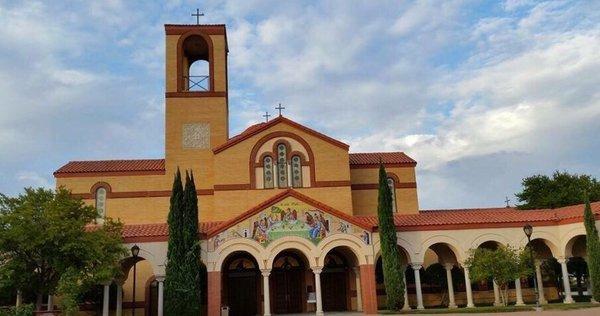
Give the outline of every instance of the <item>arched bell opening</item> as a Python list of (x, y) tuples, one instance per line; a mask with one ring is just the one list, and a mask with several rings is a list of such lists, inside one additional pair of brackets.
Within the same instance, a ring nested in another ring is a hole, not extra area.
[(327, 253), (325, 257), (323, 270), (321, 274), (322, 298), (324, 311), (342, 311), (357, 310), (359, 302), (358, 294), (358, 289), (360, 281), (359, 279), (358, 260), (354, 252), (347, 247), (336, 247)]
[(229, 314), (234, 316), (243, 315), (255, 315), (261, 313), (261, 303), (262, 299), (261, 282), (261, 275), (257, 261), (252, 255), (246, 252), (241, 251), (230, 254), (223, 264), (222, 269), (222, 304), (230, 308)]
[(182, 45), (182, 54), (181, 62), (183, 90), (186, 91), (209, 91), (212, 89), (211, 85), (210, 52), (210, 45), (204, 37), (196, 33), (185, 38)]
[[(315, 293), (314, 278), (312, 273), (309, 269), (308, 259), (299, 250), (289, 249), (281, 252), (275, 257), (269, 279), (271, 312), (278, 314), (300, 313), (309, 311), (307, 299), (310, 293)], [(314, 309), (312, 305), (310, 309)]]

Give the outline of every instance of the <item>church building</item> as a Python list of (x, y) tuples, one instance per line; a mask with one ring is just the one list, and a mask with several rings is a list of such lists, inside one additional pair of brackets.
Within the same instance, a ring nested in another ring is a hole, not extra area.
[[(563, 276), (567, 274), (567, 260), (576, 257), (585, 259), (585, 230), (582, 223), (582, 205), (550, 210), (522, 211), (508, 208), (420, 211), (417, 193), (416, 161), (403, 152), (353, 152), (349, 145), (280, 114), (271, 120), (250, 126), (238, 135), (229, 135), (228, 62), (228, 45), (225, 25), (165, 25), (166, 54), (164, 159), (70, 161), (54, 172), (57, 186), (63, 186), (99, 210), (100, 218), (111, 217), (124, 223), (123, 241), (128, 248), (137, 245), (140, 249), (139, 256), (122, 259), (124, 278), (105, 285), (103, 315), (122, 315), (134, 308), (137, 315), (163, 315), (163, 287), (168, 236), (167, 218), (173, 177), (177, 169), (194, 171), (199, 203), (199, 232), (202, 242), (202, 260), (206, 267), (207, 288), (203, 299), (208, 315), (215, 316), (227, 308), (230, 315), (262, 315), (300, 313), (322, 314), (331, 311), (356, 311), (375, 315), (385, 304), (377, 223), (378, 170), (381, 161), (386, 168), (388, 184), (392, 189), (398, 241), (406, 268), (406, 308), (420, 309), (436, 306), (454, 308), (499, 303), (499, 291), (494, 282), (473, 283), (464, 264), (469, 249), (502, 245), (521, 247), (528, 243), (522, 228), (526, 223), (533, 226), (532, 246), (545, 258), (556, 258), (561, 265)], [(536, 266), (537, 284), (543, 284), (541, 296), (544, 301), (562, 300), (568, 303), (573, 301), (568, 282), (558, 287), (544, 276), (539, 260)], [(510, 286), (509, 299), (517, 304), (535, 301), (531, 280), (523, 278)], [(433, 264), (439, 267), (447, 279), (442, 287), (422, 277)], [(594, 203), (594, 212), (600, 212), (600, 203)], [(136, 267), (134, 286), (132, 266)]]

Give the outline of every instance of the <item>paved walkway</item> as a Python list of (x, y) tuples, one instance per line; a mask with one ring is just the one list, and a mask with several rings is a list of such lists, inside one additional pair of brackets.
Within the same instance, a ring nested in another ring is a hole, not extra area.
[[(506, 312), (492, 313), (463, 313), (441, 314), (428, 314), (424, 313), (406, 314), (397, 314), (400, 315), (431, 315), (442, 316), (446, 315), (461, 316), (468, 316), (472, 315), (477, 316), (522, 316), (528, 314), (532, 316), (540, 315), (547, 316), (572, 316), (570, 315), (579, 316), (595, 316), (600, 315), (600, 307), (595, 307), (593, 308), (586, 308), (570, 310), (545, 310), (541, 312), (527, 311)], [(333, 312), (331, 313), (325, 313), (325, 316), (356, 316), (363, 315), (362, 313), (348, 312)], [(285, 316), (303, 316), (314, 315), (314, 313), (306, 314), (285, 314)], [(385, 315), (391, 315), (390, 313)]]

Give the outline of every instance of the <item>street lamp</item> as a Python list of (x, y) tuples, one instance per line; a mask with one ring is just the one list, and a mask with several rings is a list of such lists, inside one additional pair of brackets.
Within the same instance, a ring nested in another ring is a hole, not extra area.
[[(523, 228), (524, 233), (527, 237), (528, 241), (530, 257), (530, 262), (531, 266), (535, 269), (534, 259), (533, 254), (532, 245), (530, 245), (531, 241), (531, 236), (533, 232), (533, 228), (530, 224), (526, 224)], [(535, 274), (533, 278), (534, 284), (534, 289), (536, 296), (536, 310), (541, 310), (539, 302), (539, 292), (537, 282), (537, 277)]]
[(136, 300), (136, 265), (139, 254), (140, 249), (139, 246), (135, 245), (131, 247), (131, 253), (134, 260), (133, 269), (133, 281), (132, 306), (132, 316), (135, 316)]

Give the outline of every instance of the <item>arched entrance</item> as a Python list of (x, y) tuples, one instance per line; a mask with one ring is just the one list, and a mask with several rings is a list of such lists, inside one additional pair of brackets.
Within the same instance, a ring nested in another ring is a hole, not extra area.
[(285, 250), (277, 255), (273, 263), (273, 267), (270, 276), (270, 280), (271, 310), (275, 313), (281, 314), (290, 313), (299, 313), (304, 312), (307, 292), (314, 292), (314, 288), (312, 284), (307, 289), (307, 261), (301, 253), (293, 250)]
[(234, 252), (224, 261), (222, 269), (223, 295), (222, 302), (230, 308), (230, 315), (236, 316), (243, 315), (255, 315), (260, 313), (261, 292), (260, 289), (260, 273), (257, 262), (253, 256), (245, 252)]
[(345, 311), (352, 310), (352, 297), (358, 296), (357, 285), (357, 270), (352, 268), (357, 267), (357, 259), (353, 252), (345, 247), (338, 247), (331, 250), (325, 257), (323, 270), (320, 276), (322, 289), (323, 311)]

